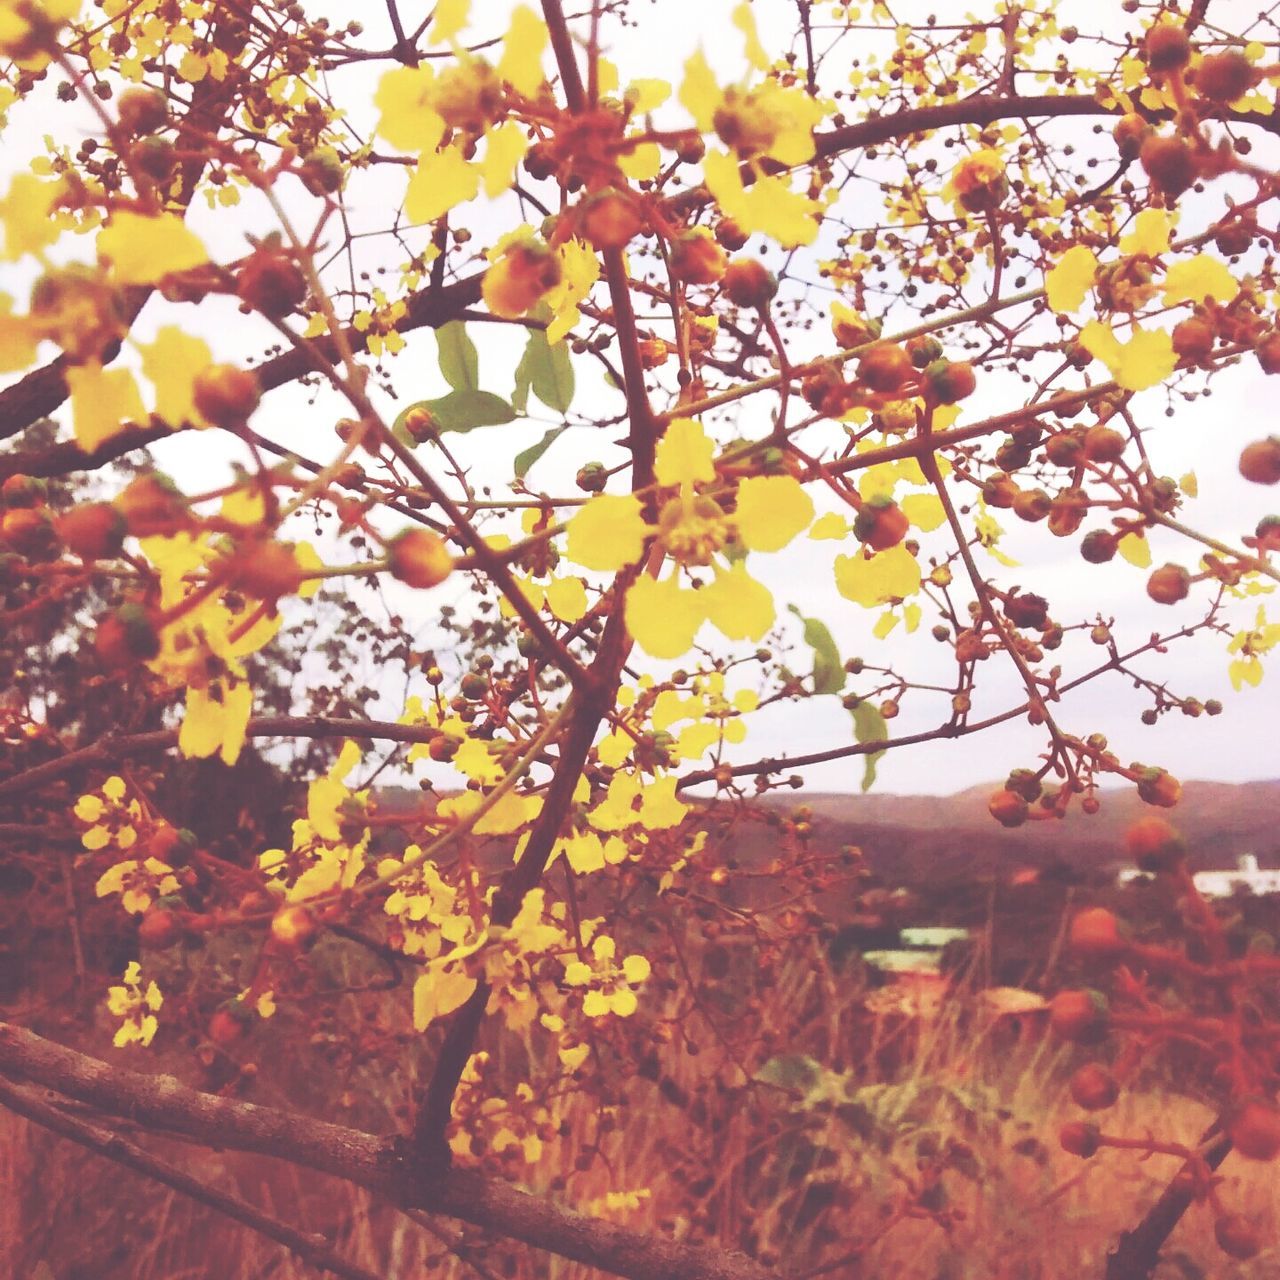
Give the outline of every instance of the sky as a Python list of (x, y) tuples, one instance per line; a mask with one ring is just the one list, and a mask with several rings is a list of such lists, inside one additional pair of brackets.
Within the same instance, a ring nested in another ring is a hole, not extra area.
[[(1161, 764), (1181, 777), (1238, 781), (1277, 776), (1275, 675), (1236, 695), (1229, 686), (1224, 636), (1185, 641), (1160, 658), (1143, 658), (1140, 670), (1183, 695), (1222, 699), (1228, 710), (1219, 718), (1168, 716), (1154, 729), (1139, 723), (1148, 701), (1115, 674), (1092, 683), (1062, 702), (1058, 717), (1072, 731), (1105, 733), (1121, 759)], [(1143, 393), (1134, 404), (1139, 421), (1160, 427), (1149, 439), (1157, 469), (1175, 477), (1194, 470), (1202, 496), (1188, 504), (1183, 518), (1205, 532), (1235, 543), (1275, 506), (1274, 492), (1244, 484), (1234, 472), (1241, 445), (1270, 432), (1276, 388), (1248, 361), (1217, 379), (1211, 396), (1177, 405), (1166, 421), (1161, 390)], [(1004, 551), (1020, 563), (1016, 570), (989, 565), (1001, 583), (1048, 594), (1058, 619), (1119, 618), (1114, 632), (1122, 651), (1195, 615), (1149, 603), (1143, 589), (1146, 574), (1126, 564), (1087, 566), (1078, 555), (1078, 540), (1054, 540), (1007, 514)], [(888, 662), (918, 680), (951, 681), (950, 649), (928, 637), (929, 618), (915, 637), (898, 628), (885, 644), (870, 635), (877, 616), (839, 597), (830, 568), (833, 544), (801, 541), (767, 566), (782, 617), (790, 604), (826, 623), (842, 653)], [(652, 0), (632, 6), (639, 25), (604, 35), (624, 81), (638, 74), (679, 80), (682, 61), (700, 45), (723, 76), (740, 67), (738, 34), (730, 24), (731, 0)], [(1043, 731), (1015, 721), (958, 743), (941, 741), (896, 750), (880, 762), (878, 789), (902, 793), (947, 793), (1001, 777), (1013, 766), (1034, 764), (1044, 745)], [(738, 758), (821, 750), (850, 740), (850, 715), (831, 697), (777, 705), (756, 716)], [(331, 396), (294, 387), (272, 392), (253, 424), (271, 438), (316, 457), (332, 450), (332, 424), (344, 412)], [(510, 459), (560, 420), (533, 404), (531, 419), (501, 429), (501, 442), (481, 431), (449, 441), (477, 483), (503, 490), (510, 478)], [(267, 331), (225, 301), (181, 310), (180, 322), (209, 340), (219, 358), (251, 358), (270, 341)], [(227, 467), (226, 440), (189, 432), (155, 446), (156, 461), (187, 489), (206, 484)], [(443, 393), (432, 335), (419, 331), (392, 365), (399, 401), (377, 397), (389, 418), (407, 403)], [(535, 486), (552, 493), (573, 492), (572, 475), (587, 456), (615, 462), (622, 455), (598, 444), (598, 429), (580, 426), (567, 432), (532, 473)], [(197, 208), (191, 221), (216, 257), (235, 258), (245, 251), (244, 231), (270, 229), (269, 212), (247, 201), (231, 215)], [(389, 600), (423, 642), (430, 642), (435, 614), (445, 600), (466, 607), (467, 584), (457, 577), (430, 594), (390, 588)], [(388, 205), (399, 201), (404, 179), (385, 170), (351, 188), (349, 215), (356, 231), (386, 226)], [(513, 331), (492, 325), (479, 332), (482, 386), (508, 393), (520, 343)], [(1022, 700), (1013, 666), (998, 656), (984, 665), (975, 719)], [(16, 107), (0, 175), (40, 151), (47, 117)], [(574, 414), (616, 414), (619, 400), (586, 359), (575, 361), (580, 386)], [(795, 16), (791, 0), (757, 0), (754, 8), (766, 49), (785, 49)], [(352, 123), (367, 135), (374, 78), (363, 68), (334, 78), (333, 91), (352, 105)], [(930, 728), (945, 717), (945, 699), (911, 696), (890, 728), (902, 736)], [(828, 791), (856, 791), (863, 772), (860, 760), (815, 766), (805, 772), (807, 786)], [(1008, 386), (983, 386), (965, 406), (958, 426), (1013, 406)], [(1180, 540), (1157, 529), (1151, 537), (1154, 560), (1193, 562)], [(744, 435), (763, 434), (771, 406), (763, 402), (742, 409), (735, 426)], [(141, 337), (176, 319), (174, 309), (159, 300), (148, 307), (137, 330)], [(386, 266), (394, 283), (402, 253), (386, 241), (370, 244), (369, 263)], [(369, 46), (391, 37), (381, 5), (362, 11)], [(479, 245), (508, 224), (477, 207), (472, 225)], [(395, 681), (369, 713), (398, 716), (403, 681)], [(1256, 9), (1237, 0), (1219, 0), (1214, 12), (1224, 26)], [(511, 0), (484, 0), (485, 26), (504, 27)], [(1065, 23), (1078, 10), (1081, 27), (1097, 21), (1095, 4), (1060, 5)], [(307, 3), (307, 12), (349, 20), (351, 5)], [(1087, 643), (1070, 652), (1068, 675), (1092, 659)], [(401, 10), (409, 28), (428, 10), (405, 2)], [(19, 293), (24, 282), (6, 265), (3, 289)], [(1252, 606), (1237, 611), (1238, 626), (1251, 622)], [(1263, 145), (1252, 158), (1264, 159), (1275, 147)], [(1085, 144), (1090, 122), (1077, 126)]]

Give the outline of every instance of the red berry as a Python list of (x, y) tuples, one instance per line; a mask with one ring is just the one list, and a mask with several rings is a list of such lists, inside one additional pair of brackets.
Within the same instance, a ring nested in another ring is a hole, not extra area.
[(1080, 1044), (1095, 1043), (1104, 1036), (1107, 1024), (1107, 1007), (1105, 999), (1098, 993), (1082, 990), (1066, 990), (1057, 993), (1050, 1001), (1050, 1028), (1061, 1038)]
[(854, 534), (875, 551), (887, 550), (897, 545), (904, 539), (909, 528), (909, 521), (903, 510), (890, 498), (881, 496), (867, 501), (854, 520)]
[(1109, 1070), (1098, 1064), (1088, 1064), (1078, 1069), (1071, 1078), (1070, 1089), (1073, 1100), (1082, 1108), (1090, 1111), (1106, 1109), (1114, 1104), (1120, 1094), (1119, 1084)]
[(1239, 462), (1239, 469), (1242, 476), (1253, 483), (1268, 485), (1280, 483), (1280, 437), (1273, 436), (1250, 444), (1242, 451)]
[(424, 528), (412, 528), (403, 532), (390, 543), (388, 549), (388, 567), (396, 579), (416, 588), (431, 588), (444, 581), (452, 571), (452, 559), (445, 543), (438, 535)]
[(243, 425), (257, 407), (261, 397), (261, 386), (255, 373), (230, 364), (214, 364), (201, 371), (194, 379), (193, 394), (195, 408), (202, 417), (214, 425), (227, 428)]
[(1185, 853), (1185, 847), (1178, 831), (1162, 817), (1151, 815), (1139, 819), (1128, 828), (1125, 837), (1126, 850), (1141, 870), (1154, 871), (1167, 870), (1180, 862)]
[(1228, 1213), (1217, 1218), (1214, 1227), (1215, 1238), (1219, 1246), (1227, 1255), (1240, 1260), (1249, 1260), (1260, 1252), (1262, 1245), (1261, 1236), (1255, 1227), (1240, 1215)]
[(1229, 1120), (1227, 1130), (1235, 1150), (1245, 1158), (1269, 1162), (1280, 1155), (1280, 1111), (1270, 1101), (1254, 1099), (1246, 1102), (1236, 1110)]
[(763, 310), (777, 293), (778, 283), (776, 277), (756, 258), (738, 258), (729, 263), (722, 281), (723, 292), (736, 306)]
[(1180, 565), (1168, 563), (1153, 571), (1149, 577), (1146, 588), (1148, 596), (1155, 602), (1167, 605), (1172, 605), (1186, 598), (1189, 593), (1191, 581), (1191, 574)]
[(1086, 1159), (1092, 1157), (1100, 1147), (1101, 1134), (1097, 1127), (1091, 1124), (1080, 1122), (1069, 1122), (1061, 1127), (1059, 1134), (1060, 1146), (1069, 1153)]
[(1069, 928), (1068, 941), (1072, 950), (1081, 957), (1104, 960), (1116, 958), (1126, 950), (1128, 945), (1120, 930), (1119, 923), (1115, 915), (1108, 909), (1098, 907), (1085, 909), (1074, 915)]
[(1022, 825), (1026, 820), (1029, 809), (1027, 801), (1021, 796), (1010, 790), (1002, 789), (993, 793), (988, 803), (989, 814), (1006, 828), (1013, 828)]

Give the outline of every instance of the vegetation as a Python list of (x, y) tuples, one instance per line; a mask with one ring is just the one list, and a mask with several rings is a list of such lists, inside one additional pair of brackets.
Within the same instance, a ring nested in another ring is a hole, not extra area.
[[(1001, 4), (974, 18), (798, 0), (688, 9), (676, 31), (634, 0), (397, 6), (350, 20), (267, 0), (0, 0), (0, 104), (13, 163), (0, 209), (7, 292), (0, 296), (0, 661), (4, 671), (1, 869), (11, 968), (0, 1031), (0, 1101), (12, 1112), (258, 1232), (215, 1265), (256, 1276), (281, 1263), (363, 1278), (442, 1262), (444, 1274), (741, 1280), (847, 1274), (1141, 1277), (1231, 1265), (1260, 1276), (1277, 1247), (1261, 1181), (1236, 1174), (1280, 1157), (1274, 940), (1263, 916), (1199, 896), (1178, 826), (1179, 779), (1078, 719), (1077, 690), (1135, 688), (1163, 730), (1231, 709), (1167, 674), (1171, 648), (1223, 664), (1241, 697), (1254, 696), (1280, 628), (1267, 612), (1280, 567), (1279, 442), (1259, 413), (1225, 414), (1208, 446), (1179, 431), (1178, 408), (1280, 370), (1271, 165), (1280, 30), (1270, 17), (1136, 0), (1068, 22), (1053, 3)], [(867, 791), (884, 753), (1017, 724), (1035, 733), (986, 803), (992, 830), (1030, 831), (1098, 816), (1118, 783), (1142, 802), (1115, 853), (1156, 874), (1157, 887), (1053, 900), (1050, 952), (1013, 980), (1052, 999), (1012, 1025), (972, 993), (1002, 961), (962, 956), (936, 1011), (881, 1026), (844, 925), (892, 923), (895, 884), (878, 884), (857, 844), (823, 840), (810, 807), (782, 802), (815, 765), (853, 761)], [(86, 1275), (208, 1269), (152, 1197), (139, 1215), (116, 1195), (80, 1216), (103, 1245)], [(23, 1126), (7, 1176), (35, 1181), (47, 1139)], [(1230, 497), (1200, 496), (1199, 461), (1230, 453)], [(786, 752), (806, 724), (839, 724), (829, 744)], [(1183, 1253), (1159, 1254), (1190, 1207)], [(11, 1216), (7, 1243), (39, 1236)]]

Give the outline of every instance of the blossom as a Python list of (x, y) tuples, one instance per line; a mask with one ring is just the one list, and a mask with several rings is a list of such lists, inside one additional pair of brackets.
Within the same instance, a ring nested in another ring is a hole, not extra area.
[(127, 860), (116, 863), (101, 875), (95, 886), (96, 895), (100, 897), (120, 893), (124, 909), (131, 914), (141, 914), (149, 908), (154, 898), (177, 892), (180, 886), (172, 867), (153, 857), (140, 860)]
[(630, 1017), (638, 1007), (638, 1000), (634, 989), (647, 980), (651, 972), (650, 962), (642, 955), (634, 954), (626, 956), (620, 964), (615, 963), (616, 944), (612, 938), (602, 935), (595, 938), (590, 951), (593, 963), (576, 959), (565, 966), (564, 980), (570, 987), (589, 987), (583, 999), (583, 1013), (590, 1018), (598, 1018), (611, 1013), (620, 1017)]
[(158, 1028), (156, 1013), (163, 1005), (163, 996), (155, 982), (151, 981), (143, 988), (141, 978), (141, 967), (138, 961), (131, 961), (123, 974), (123, 985), (111, 986), (108, 991), (108, 1008), (113, 1015), (124, 1020), (113, 1036), (113, 1045), (118, 1048), (137, 1043), (147, 1047), (152, 1041)]
[[(647, 523), (639, 500), (632, 495), (598, 495), (587, 502), (568, 524), (567, 556), (585, 567), (603, 571), (618, 570), (638, 561), (648, 540), (653, 539), (676, 564), (667, 578), (640, 575), (628, 591), (624, 608), (628, 631), (651, 657), (676, 658), (691, 648), (702, 624), (708, 620), (728, 638), (760, 640), (776, 618), (771, 592), (749, 574), (743, 562), (728, 555), (732, 548), (766, 552), (781, 550), (806, 528), (815, 515), (812, 500), (794, 476), (749, 476), (723, 493), (706, 491), (722, 482), (714, 464), (715, 446), (698, 421), (681, 417), (671, 422), (655, 453), (655, 475), (661, 488), (675, 491), (658, 505), (656, 523)], [(712, 579), (693, 587), (683, 584), (682, 570), (710, 567)]]

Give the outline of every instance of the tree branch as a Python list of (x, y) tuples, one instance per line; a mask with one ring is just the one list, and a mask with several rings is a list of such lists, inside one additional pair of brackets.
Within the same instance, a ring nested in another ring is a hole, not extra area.
[(303, 1232), (266, 1213), (241, 1198), (210, 1185), (109, 1130), (87, 1123), (54, 1106), (49, 1094), (32, 1086), (20, 1086), (0, 1077), (0, 1103), (17, 1114), (112, 1161), (163, 1184), (285, 1246), (310, 1265), (348, 1280), (379, 1280), (375, 1274), (338, 1256), (323, 1235)]
[(0, 1021), (0, 1073), (34, 1081), (114, 1115), (205, 1145), (272, 1156), (358, 1184), (403, 1204), (458, 1219), (546, 1251), (631, 1280), (779, 1280), (775, 1274), (743, 1255), (654, 1236), (572, 1211), (474, 1171), (456, 1170), (437, 1180), (418, 1177), (401, 1157), (396, 1142), (299, 1114), (197, 1091), (166, 1075), (153, 1076), (118, 1067), (58, 1045), (20, 1027)]

